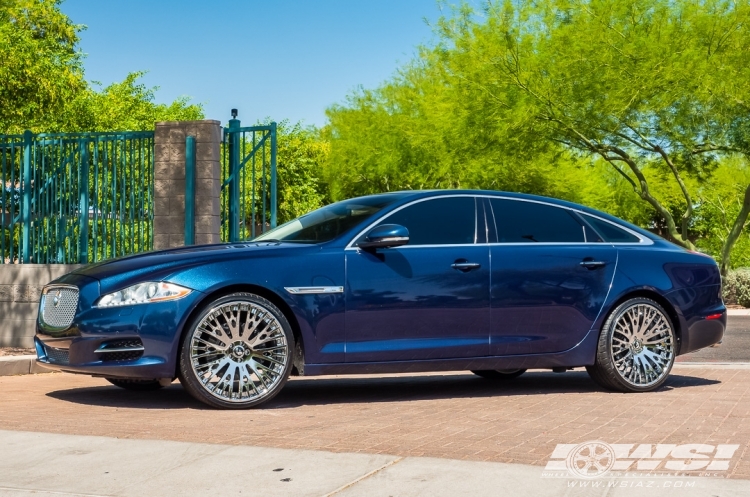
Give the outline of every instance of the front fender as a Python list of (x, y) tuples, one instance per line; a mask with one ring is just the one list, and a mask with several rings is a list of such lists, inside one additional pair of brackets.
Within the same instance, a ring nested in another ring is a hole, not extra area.
[(345, 286), (344, 261), (342, 250), (323, 250), (315, 245), (293, 256), (271, 255), (265, 257), (207, 263), (177, 271), (165, 278), (170, 282), (196, 289), (206, 295), (200, 306), (228, 288), (259, 287), (276, 295), (286, 303), (294, 315), (287, 317), (295, 320), (299, 328), (305, 348), (305, 363), (332, 363), (344, 361), (344, 351), (334, 348), (323, 349), (327, 343), (343, 343), (345, 338), (344, 317), (344, 293), (322, 294), (291, 294), (285, 287)]

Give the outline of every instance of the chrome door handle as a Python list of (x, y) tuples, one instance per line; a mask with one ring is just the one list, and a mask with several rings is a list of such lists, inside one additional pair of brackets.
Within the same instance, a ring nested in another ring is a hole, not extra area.
[(608, 263), (604, 261), (587, 260), (583, 260), (585, 261), (580, 262), (580, 265), (590, 270), (597, 269), (603, 267)]
[(467, 272), (481, 267), (481, 264), (477, 263), (469, 262), (456, 262), (451, 265), (452, 268), (463, 272)]

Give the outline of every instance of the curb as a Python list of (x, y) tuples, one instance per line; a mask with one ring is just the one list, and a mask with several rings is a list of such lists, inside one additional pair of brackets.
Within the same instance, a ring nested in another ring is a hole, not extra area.
[(727, 309), (727, 315), (730, 316), (750, 316), (750, 309)]
[(0, 357), (0, 376), (24, 375), (28, 374), (47, 373), (53, 372), (37, 364), (35, 355), (23, 355), (21, 356), (6, 356)]

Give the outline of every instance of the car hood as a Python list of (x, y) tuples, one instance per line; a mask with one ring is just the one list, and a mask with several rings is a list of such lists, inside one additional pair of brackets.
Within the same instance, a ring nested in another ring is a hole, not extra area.
[(151, 280), (160, 281), (177, 271), (198, 265), (229, 260), (241, 262), (245, 260), (286, 255), (290, 251), (311, 250), (319, 250), (319, 246), (279, 242), (246, 242), (242, 243), (230, 243), (185, 247), (144, 253), (105, 261), (85, 266), (76, 270), (70, 274), (82, 275), (99, 280), (102, 293), (119, 290), (135, 283)]

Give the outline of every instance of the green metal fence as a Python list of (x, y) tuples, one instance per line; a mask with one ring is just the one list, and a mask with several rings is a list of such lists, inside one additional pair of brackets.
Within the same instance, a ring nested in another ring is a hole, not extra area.
[(250, 239), (276, 226), (277, 222), (277, 127), (276, 122), (263, 126), (240, 127), (240, 120), (232, 119), (224, 130), (224, 139), (222, 145), (221, 226), (221, 240), (232, 242)]
[(150, 250), (153, 246), (153, 176), (154, 132), (33, 134), (28, 131), (21, 135), (0, 135), (0, 231), (0, 263), (85, 263)]

